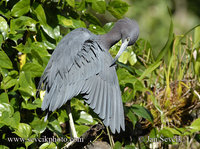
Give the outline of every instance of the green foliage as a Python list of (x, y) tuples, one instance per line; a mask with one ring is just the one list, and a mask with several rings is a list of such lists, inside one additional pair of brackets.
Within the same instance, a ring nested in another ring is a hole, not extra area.
[(8, 69), (12, 69), (12, 63), (9, 58), (6, 54), (5, 52), (1, 51), (0, 52), (0, 57), (1, 67), (4, 68)]
[[(88, 28), (94, 33), (103, 34), (109, 31), (112, 27), (113, 23), (106, 24), (105, 26), (102, 26), (100, 21), (95, 15), (94, 11), (101, 14), (112, 9), (111, 14), (121, 13), (117, 17), (122, 17), (128, 9), (128, 6), (125, 2), (119, 1), (107, 3), (106, 1), (92, 1), (88, 0), (80, 2), (74, 0), (52, 1), (42, 1), (18, 0), (14, 1), (4, 1), (0, 2), (0, 46), (0, 64), (1, 81), (0, 96), (0, 119), (1, 137), (4, 141), (4, 146), (15, 147), (22, 147), (24, 142), (14, 145), (8, 143), (8, 137), (19, 137), (26, 140), (30, 138), (39, 138), (46, 134), (48, 130), (50, 131), (49, 136), (52, 137), (54, 132), (59, 136), (63, 136), (60, 124), (69, 121), (64, 107), (51, 114), (49, 117), (48, 122), (43, 121), (45, 113), (40, 110), (42, 101), (40, 98), (36, 98), (36, 94), (38, 81), (44, 70), (50, 57), (49, 50), (55, 49), (56, 46), (63, 36), (72, 30), (81, 27), (86, 27), (86, 24), (89, 24)], [(80, 136), (89, 129), (89, 126), (97, 123), (93, 112), (81, 101), (75, 98), (72, 102), (73, 114), (75, 118), (77, 132), (79, 137)], [(24, 146), (28, 147), (30, 146), (44, 148), (59, 145), (56, 142), (50, 145), (44, 142), (30, 142), (26, 141)], [(69, 131), (65, 137), (69, 138)], [(118, 7), (123, 3), (123, 8)], [(89, 10), (92, 8), (93, 12)], [(70, 8), (66, 10), (65, 8)]]
[[(34, 139), (41, 138), (45, 136), (70, 138), (69, 131), (65, 132), (66, 128), (62, 125), (69, 120), (64, 106), (49, 115), (47, 122), (44, 122), (45, 112), (41, 111), (42, 97), (36, 97), (37, 86), (39, 79), (47, 64), (52, 52), (62, 37), (74, 29), (81, 27), (86, 27), (95, 34), (105, 34), (114, 26), (113, 21), (103, 25), (99, 19), (99, 14), (109, 13), (117, 19), (121, 19), (128, 10), (129, 5), (125, 2), (121, 0), (114, 0), (110, 1), (100, 0), (85, 0), (81, 1), (69, 0), (49, 1), (12, 0), (4, 0), (0, 2), (0, 68), (0, 77), (1, 81), (0, 88), (0, 136), (3, 143), (0, 147), (7, 148), (48, 148), (63, 147), (64, 143), (58, 141), (54, 143), (34, 141), (27, 141), (31, 138)], [(173, 109), (177, 109), (181, 110), (177, 104), (175, 108), (169, 108), (173, 104), (168, 95), (173, 95), (170, 84), (176, 81), (180, 82), (177, 93), (179, 101), (186, 101), (189, 99), (184, 98), (185, 88), (189, 89), (192, 96), (192, 102), (199, 98), (199, 87), (186, 82), (180, 80), (196, 78), (200, 82), (200, 61), (199, 57), (200, 39), (200, 31), (199, 27), (193, 28), (194, 36), (189, 31), (186, 35), (174, 36), (173, 24), (172, 20), (169, 32), (168, 40), (158, 54), (157, 58), (154, 58), (151, 45), (147, 40), (140, 38), (134, 46), (128, 48), (119, 59), (117, 71), (120, 85), (127, 123), (126, 132), (133, 132), (139, 123), (144, 126), (149, 126), (153, 127), (150, 131), (150, 136), (154, 136), (158, 135), (168, 137), (172, 137), (176, 135), (186, 135), (191, 136), (200, 131), (198, 118), (186, 126), (174, 124), (174, 128), (166, 125), (166, 123), (170, 124), (168, 113), (178, 112)], [(77, 97), (72, 99), (71, 104), (76, 129), (79, 137), (88, 130), (90, 126), (96, 124), (99, 120), (97, 115), (85, 104), (81, 98)], [(134, 142), (127, 140), (115, 142), (114, 148), (134, 148), (141, 144), (136, 141)], [(120, 46), (121, 41), (111, 48), (110, 52), (112, 56), (115, 56)], [(25, 139), (25, 141), (9, 143), (8, 138), (18, 138), (16, 137)], [(162, 98), (157, 94), (157, 90), (165, 90)], [(195, 40), (188, 41), (188, 34)], [(132, 133), (131, 135), (126, 138), (132, 137)]]
[(131, 111), (134, 113), (138, 116), (142, 117), (148, 120), (153, 123), (153, 118), (150, 112), (143, 107), (135, 104), (135, 106), (134, 104), (131, 108)]
[(20, 0), (19, 2), (15, 4), (11, 10), (11, 16), (15, 17), (19, 17), (29, 12), (30, 8), (30, 0)]

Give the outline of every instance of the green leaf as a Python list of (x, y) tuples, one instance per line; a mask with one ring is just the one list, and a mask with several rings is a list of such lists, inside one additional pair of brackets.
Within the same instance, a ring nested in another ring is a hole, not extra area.
[(50, 42), (48, 38), (45, 34), (44, 31), (40, 30), (39, 32), (40, 32), (42, 39), (41, 43), (42, 42), (45, 48), (46, 46), (46, 49), (55, 49), (56, 47), (56, 45), (53, 41), (52, 43), (50, 39)]
[(13, 47), (19, 51), (19, 52), (26, 53), (30, 53), (32, 48), (31, 43), (27, 41), (25, 45), (21, 43), (15, 47)]
[(2, 46), (3, 40), (4, 42), (3, 36), (4, 35), (0, 34), (0, 47)]
[(47, 20), (46, 22), (46, 16), (43, 8), (42, 5), (38, 4), (39, 3), (34, 3), (33, 5), (33, 9), (32, 9), (35, 14), (36, 14), (37, 18), (40, 22), (42, 24), (46, 24)]
[(200, 45), (200, 26), (199, 26), (195, 28), (194, 35), (194, 44), (193, 49), (196, 48), (198, 48)]
[(0, 103), (0, 117), (1, 117), (3, 112), (4, 112), (8, 113), (8, 117), (10, 117), (14, 114), (14, 110), (12, 106), (10, 104), (4, 103)]
[(18, 110), (17, 112), (15, 112), (12, 116), (6, 115), (8, 114), (3, 113), (3, 115), (0, 121), (1, 123), (5, 123), (4, 124), (13, 128), (17, 128), (20, 122), (20, 114)]
[(103, 13), (105, 13), (106, 8), (106, 4), (105, 0), (96, 0), (92, 2), (92, 9), (93, 9), (98, 12), (102, 14)]
[(44, 122), (43, 118), (42, 120), (37, 117), (33, 117), (35, 118), (33, 120), (30, 124), (32, 128), (34, 133), (35, 131), (36, 134), (40, 134), (44, 132), (46, 128), (47, 124), (47, 122)]
[(163, 137), (161, 138), (167, 137), (168, 138), (172, 138), (174, 136), (172, 132), (168, 129), (163, 128), (163, 129), (159, 131), (159, 133), (161, 136), (165, 136)]
[(26, 72), (30, 72), (31, 76), (34, 77), (40, 77), (42, 74), (44, 70), (44, 69), (41, 65), (34, 63), (27, 63), (23, 66), (22, 71), (24, 71), (26, 74)]
[(37, 22), (33, 19), (29, 17), (25, 16), (20, 16), (19, 18), (13, 19), (12, 18), (10, 28), (12, 33), (13, 33), (17, 30), (25, 30), (36, 31), (36, 26)]
[(0, 34), (1, 32), (4, 38), (5, 40), (8, 32), (9, 27), (6, 20), (2, 17), (0, 15)]
[(51, 37), (52, 39), (56, 39), (56, 36), (55, 36), (53, 28), (52, 28), (47, 24), (41, 24), (42, 27), (45, 33)]
[(75, 128), (77, 132), (78, 137), (79, 137), (84, 134), (87, 130), (89, 130), (90, 127), (83, 125), (75, 125)]
[(177, 135), (181, 135), (181, 133), (177, 130), (175, 128), (165, 127), (163, 129), (169, 130), (172, 134)]
[(130, 53), (128, 51), (124, 51), (119, 58), (118, 61), (125, 64), (127, 63), (130, 56)]
[(32, 132), (32, 130), (30, 126), (30, 125), (23, 123), (19, 123), (18, 127), (17, 128), (14, 132), (16, 134), (20, 137), (26, 139), (28, 139)]
[(128, 10), (128, 5), (127, 3), (120, 0), (113, 0), (115, 1), (111, 1), (108, 6), (107, 10), (115, 17), (118, 19), (121, 19), (123, 16)]
[(144, 85), (141, 81), (136, 81), (134, 85), (135, 92), (136, 91), (141, 91), (142, 92), (147, 91), (146, 87)]
[(73, 98), (73, 100), (71, 100), (71, 107), (74, 107), (76, 110), (85, 111), (87, 110), (87, 107), (85, 106), (83, 101), (76, 98)]
[(10, 121), (9, 119), (10, 124), (13, 128), (17, 128), (20, 122), (20, 115), (19, 111), (16, 111), (11, 119)]
[(154, 63), (158, 63), (166, 54), (168, 50), (169, 51), (171, 45), (173, 41), (173, 23), (171, 19), (170, 27), (169, 31), (168, 40), (165, 45), (161, 50), (156, 58), (156, 62)]
[(118, 140), (116, 143), (115, 141), (114, 148), (115, 149), (122, 149), (122, 145)]
[(7, 1), (8, 3), (8, 0), (4, 0), (0, 2), (0, 14), (9, 19), (10, 17), (11, 19), (11, 15), (9, 14), (11, 14), (10, 9), (12, 8), (7, 9), (9, 8), (5, 7), (4, 3), (3, 5), (4, 1)]
[(158, 111), (160, 112), (161, 118), (161, 122), (164, 123), (164, 113), (161, 109), (161, 107), (157, 100), (151, 91), (147, 91), (149, 92), (149, 95), (148, 95), (153, 103), (153, 104)]
[(130, 56), (128, 60), (131, 66), (132, 65), (133, 66), (137, 61), (136, 54), (132, 51), (130, 54)]
[(74, 8), (75, 6), (75, 0), (66, 0), (69, 5)]
[(187, 131), (187, 129), (185, 128), (177, 128), (176, 126), (176, 130), (180, 132), (181, 134), (185, 134), (183, 133)]
[(49, 123), (48, 123), (47, 127), (52, 131), (58, 134), (62, 132), (62, 130), (58, 121), (58, 120), (53, 117), (50, 117)]
[(150, 131), (149, 136), (151, 138), (157, 138), (158, 132), (159, 131), (155, 128), (154, 128)]
[(31, 53), (34, 59), (36, 59), (37, 62), (42, 66), (46, 66), (46, 65), (48, 62), (51, 55), (48, 53), (47, 49), (44, 45), (44, 44), (39, 42), (35, 42), (31, 44), (32, 50), (31, 48)]
[(9, 117), (7, 112), (3, 112), (2, 115), (0, 111), (0, 128), (4, 126), (5, 124), (7, 127), (8, 123), (4, 121), (6, 120), (4, 119), (7, 119)]
[(82, 123), (85, 124), (94, 124), (97, 122), (95, 121), (94, 121), (92, 116), (84, 111), (81, 111), (80, 114), (80, 118), (75, 122), (80, 124)]
[(5, 52), (1, 51), (0, 52), (0, 65), (1, 63), (0, 67), (2, 68), (11, 69), (13, 68), (12, 63), (9, 58), (6, 54)]
[(106, 23), (103, 27), (103, 28), (107, 34), (107, 32), (108, 32), (113, 28), (114, 24), (113, 22), (108, 22), (110, 23)]
[(19, 2), (15, 4), (11, 11), (11, 15), (15, 17), (18, 17), (23, 15), (27, 13), (28, 11), (29, 13), (30, 7), (30, 0), (20, 0)]
[(31, 74), (30, 72), (26, 72), (22, 71), (20, 74), (19, 78), (19, 82), (20, 88), (17, 89), (20, 91), (20, 92), (22, 96), (25, 100), (28, 100), (31, 96), (35, 96), (36, 90), (35, 84), (33, 83), (32, 79)]
[(57, 149), (57, 147), (55, 143), (51, 142), (50, 145), (47, 141), (46, 143), (44, 143), (38, 148), (41, 149)]
[(194, 120), (190, 126), (188, 127), (192, 129), (192, 131), (196, 132), (194, 131), (200, 131), (200, 118), (199, 118), (195, 120)]
[(138, 119), (135, 115), (130, 109), (129, 111), (126, 115), (131, 121), (133, 125), (133, 128), (135, 128), (135, 124), (137, 123)]
[[(9, 36), (8, 38), (14, 41), (15, 43), (16, 45), (17, 43), (17, 42), (20, 38), (21, 40), (23, 36), (23, 32), (17, 32), (11, 33), (10, 31)], [(11, 21), (12, 21), (12, 20), (11, 19)]]
[(76, 5), (77, 3), (76, 8), (76, 9), (81, 12), (81, 11), (85, 9), (85, 0), (83, 0), (79, 2), (77, 0)]
[(65, 16), (57, 15), (57, 18), (59, 22), (59, 24), (65, 27), (73, 28), (77, 28), (84, 27), (85, 29), (86, 26), (84, 22), (83, 21), (70, 18), (70, 19), (63, 17)]
[(133, 98), (134, 91), (135, 90), (128, 87), (126, 89), (126, 86), (122, 95), (122, 99), (123, 103), (126, 103), (132, 101), (134, 97)]
[(134, 144), (130, 145), (127, 145), (123, 148), (126, 149), (135, 149), (136, 148)]
[(57, 18), (59, 22), (59, 24), (64, 26), (65, 27), (72, 27), (73, 25), (73, 21), (70, 19), (65, 18), (64, 16), (58, 15), (57, 14)]
[(34, 100), (32, 103), (28, 103), (22, 102), (22, 106), (24, 109), (33, 110), (38, 109), (36, 108), (41, 108), (42, 102), (40, 99), (38, 99)]
[(1, 84), (1, 88), (6, 89), (8, 89), (14, 86), (15, 84), (16, 86), (17, 80), (18, 79), (13, 78), (13, 77), (9, 75), (4, 79), (3, 80)]
[[(59, 40), (62, 38), (61, 34), (60, 33), (60, 26), (58, 24), (53, 30), (56, 40)], [(59, 38), (60, 38), (60, 39), (59, 39)]]
[(159, 67), (162, 62), (163, 61), (157, 61), (155, 62), (149, 66), (148, 66), (147, 70), (146, 68), (145, 70), (141, 76), (140, 75), (139, 80), (141, 80), (151, 73), (153, 71), (158, 67)]
[(90, 13), (85, 13), (83, 17), (84, 17), (85, 21), (87, 21), (91, 24), (98, 25), (98, 26), (102, 26), (102, 25), (98, 18), (92, 14)]
[[(196, 62), (195, 60), (194, 68), (195, 66), (194, 70), (195, 68), (195, 73), (196, 75), (200, 75), (200, 59), (199, 57)], [(200, 58), (200, 52), (199, 54), (196, 55), (199, 55)]]
[(120, 63), (127, 64), (128, 61), (131, 65), (134, 65), (137, 61), (136, 55), (133, 51), (131, 47), (127, 47), (126, 51), (124, 51), (121, 55), (118, 60)]
[(78, 19), (72, 19), (73, 24), (73, 28), (82, 28), (80, 27), (86, 28), (86, 26), (84, 22)]
[(34, 8), (33, 10), (37, 17), (37, 18), (39, 21), (41, 25), (41, 26), (46, 34), (53, 39), (57, 38), (56, 37), (54, 33), (53, 27), (52, 29), (47, 23), (46, 18), (46, 16), (44, 10), (42, 6), (42, 5), (35, 3), (34, 4)]
[(134, 85), (137, 80), (137, 78), (132, 75), (128, 72), (129, 71), (123, 68), (121, 68), (117, 70), (117, 73), (120, 85), (125, 85), (126, 83), (130, 83)]
[(10, 149), (10, 148), (4, 145), (0, 145), (0, 149)]
[(0, 103), (9, 103), (9, 101), (8, 94), (6, 93), (2, 93), (0, 96)]
[(43, 43), (41, 42), (33, 42), (31, 45), (32, 49), (31, 53), (33, 50), (37, 52), (40, 56), (40, 57), (44, 58), (42, 57), (50, 56), (50, 55), (47, 50)]
[(0, 72), (3, 78), (5, 78), (7, 75), (8, 77), (9, 71), (8, 69), (2, 69), (4, 68), (0, 69)]
[(152, 123), (153, 123), (153, 117), (151, 113), (145, 108), (139, 105), (136, 105), (136, 104), (131, 107), (132, 112), (136, 113), (135, 114), (148, 120)]
[(25, 142), (26, 149), (27, 148), (32, 144), (34, 143), (34, 139), (38, 136), (36, 134), (32, 134)]
[(59, 123), (66, 123), (64, 122), (68, 121), (68, 115), (66, 111), (67, 110), (61, 109), (57, 112), (59, 113), (58, 119)]
[(97, 34), (105, 34), (105, 30), (101, 27), (97, 25), (92, 24), (89, 26), (89, 30), (94, 33)]
[(4, 74), (3, 80), (1, 84), (1, 86), (3, 89), (7, 89), (13, 86), (17, 83), (18, 75), (18, 71), (12, 70), (13, 71), (10, 71), (6, 74)]

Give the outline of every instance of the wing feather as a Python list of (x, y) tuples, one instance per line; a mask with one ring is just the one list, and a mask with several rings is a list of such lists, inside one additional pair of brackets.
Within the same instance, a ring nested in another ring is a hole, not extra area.
[(104, 81), (101, 81), (101, 91), (103, 92), (100, 93), (100, 97), (99, 97), (101, 101), (100, 112), (101, 110), (100, 115), (101, 118), (102, 116), (102, 119), (105, 119), (106, 111), (106, 107), (104, 101), (103, 103), (104, 99), (103, 101), (104, 98), (105, 100), (104, 95), (108, 93), (105, 92), (108, 90), (106, 90)]
[[(87, 100), (85, 100), (94, 111), (94, 112), (98, 114), (100, 118), (102, 118), (105, 126), (109, 126), (110, 127), (112, 132), (115, 133), (115, 131), (120, 132), (121, 127), (123, 131), (124, 129), (124, 113), (122, 101), (121, 97), (121, 93), (116, 72), (115, 67), (110, 67), (110, 63), (111, 63), (113, 59), (109, 53), (104, 51), (102, 55), (100, 55), (99, 59), (101, 59), (102, 65), (101, 70), (98, 74), (91, 77), (90, 79), (86, 80), (85, 84), (82, 90), (83, 91), (87, 90), (87, 95), (83, 97)], [(90, 86), (91, 86), (89, 90), (88, 91), (85, 87), (89, 85)]]
[(89, 99), (90, 101), (90, 106), (93, 110), (94, 108), (94, 111), (98, 114), (99, 114), (96, 109), (97, 108), (95, 108), (99, 99), (99, 96), (98, 96), (100, 88), (100, 80), (98, 79), (96, 80), (95, 89), (93, 93), (95, 94), (92, 94), (91, 98)]
[(103, 81), (100, 81), (99, 79), (99, 89), (97, 97), (98, 98), (96, 102), (97, 102), (96, 105), (98, 105), (95, 110), (96, 110), (96, 114), (97, 112), (100, 116), (101, 115), (102, 119), (106, 118), (104, 117), (102, 117), (102, 114), (105, 112), (100, 110), (103, 105), (104, 107), (103, 102), (103, 98), (102, 100), (103, 94), (104, 85), (103, 87)]
[(107, 51), (102, 49), (100, 45), (94, 40), (91, 40), (95, 37), (90, 32), (85, 29), (78, 29), (71, 32), (65, 37), (61, 41), (53, 53), (48, 64), (47, 65), (39, 83), (39, 89), (45, 89), (46, 93), (42, 105), (42, 110), (46, 110), (53, 111), (60, 107), (73, 97), (79, 94), (84, 94), (85, 102), (98, 114), (100, 118), (102, 118), (105, 125), (110, 127), (112, 132), (115, 133), (115, 131), (120, 132), (120, 128), (124, 129), (124, 114), (123, 107), (119, 85), (115, 67), (109, 67), (113, 60), (112, 56)]
[[(94, 111), (96, 113), (100, 116), (99, 117), (103, 119), (103, 122), (105, 126), (110, 126), (112, 132), (115, 133), (115, 131), (120, 132), (120, 128), (122, 128), (123, 131), (124, 129), (124, 114), (122, 102), (120, 94), (120, 88), (118, 87), (116, 87), (112, 84), (101, 79), (100, 76), (96, 75), (86, 81), (86, 84), (92, 80), (93, 87), (91, 87), (91, 91), (87, 93), (89, 94), (83, 97), (87, 100), (85, 100)], [(99, 90), (97, 92), (97, 88), (93, 85), (100, 86)], [(84, 89), (85, 85), (83, 88), (83, 90), (87, 90), (85, 89)], [(101, 108), (101, 112), (100, 110)]]
[[(42, 110), (46, 110), (53, 111), (57, 109), (57, 108), (61, 106), (73, 97), (79, 94), (82, 90), (85, 80), (91, 76), (99, 72), (100, 68), (98, 60), (95, 56), (98, 56), (99, 49), (94, 41), (90, 40), (93, 34), (92, 34), (86, 29), (79, 28), (73, 31), (63, 38), (54, 51), (46, 67), (39, 83), (39, 89), (42, 89), (46, 90), (45, 96), (42, 105)], [(92, 71), (88, 71), (88, 65), (90, 69), (91, 67), (98, 69), (92, 69)], [(92, 58), (92, 63), (91, 61)]]
[[(115, 119), (116, 121), (116, 117), (118, 116), (116, 112), (117, 111), (116, 108), (117, 104), (115, 103), (117, 102), (116, 98), (117, 100), (116, 96), (112, 96), (114, 97), (112, 98), (116, 100), (113, 100), (112, 104), (113, 103), (111, 106), (111, 114), (112, 112), (111, 117), (110, 123), (111, 127), (111, 131), (114, 132), (115, 132), (116, 127), (117, 129), (116, 124), (117, 126)], [(112, 92), (109, 92), (110, 97), (111, 96), (113, 92), (113, 88), (111, 86), (110, 91)]]

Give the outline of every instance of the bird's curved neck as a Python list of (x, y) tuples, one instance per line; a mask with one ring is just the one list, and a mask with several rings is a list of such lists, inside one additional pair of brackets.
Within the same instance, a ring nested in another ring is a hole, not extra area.
[(100, 39), (102, 43), (103, 47), (104, 48), (108, 50), (121, 39), (121, 37), (120, 28), (117, 26), (115, 26), (111, 31), (106, 34), (102, 35), (100, 35)]

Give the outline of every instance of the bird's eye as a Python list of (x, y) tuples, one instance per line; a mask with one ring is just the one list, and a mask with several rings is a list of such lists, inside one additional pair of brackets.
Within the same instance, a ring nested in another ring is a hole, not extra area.
[(130, 41), (130, 37), (127, 37), (126, 40), (128, 43)]

